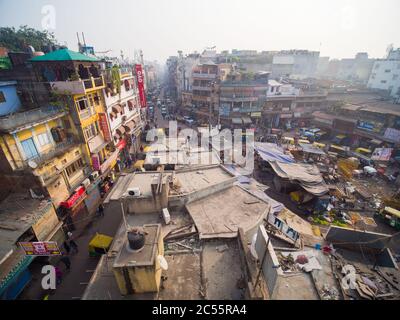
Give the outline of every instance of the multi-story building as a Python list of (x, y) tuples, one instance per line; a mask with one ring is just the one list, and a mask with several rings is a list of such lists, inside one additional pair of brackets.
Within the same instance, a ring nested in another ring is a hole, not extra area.
[[(105, 106), (103, 94), (105, 84), (98, 59), (65, 49), (61, 49), (44, 55), (35, 57), (31, 59), (33, 67), (37, 74), (39, 81), (44, 81), (49, 83), (52, 93), (58, 95), (60, 100), (64, 101), (68, 107), (72, 120), (70, 131), (75, 131), (82, 143), (82, 149), (86, 157), (87, 161), (95, 171), (100, 171), (103, 175), (106, 171), (110, 171), (115, 165), (117, 160), (112, 146), (110, 132), (105, 111)], [(108, 159), (112, 154), (113, 160)]]
[(9, 90), (0, 106), (2, 110), (8, 110), (8, 114), (0, 116), (0, 130), (1, 134), (0, 147), (0, 170), (5, 182), (3, 190), (4, 196), (8, 193), (30, 188), (41, 194), (51, 198), (57, 208), (63, 200), (68, 198), (71, 192), (80, 185), (90, 172), (86, 160), (81, 151), (77, 135), (67, 129), (71, 127), (71, 119), (67, 109), (59, 105), (49, 105), (27, 110), (23, 109), (16, 94), (16, 86), (13, 94)]
[(177, 56), (171, 56), (167, 59), (166, 64), (166, 71), (165, 76), (166, 76), (165, 80), (166, 84), (166, 90), (173, 99), (177, 99), (178, 97), (178, 80), (177, 76), (178, 58)]
[(319, 52), (315, 51), (301, 50), (283, 50), (273, 56), (272, 73), (273, 77), (289, 76), (301, 78), (314, 77), (316, 73), (319, 59)]
[(373, 66), (368, 82), (367, 87), (371, 89), (379, 90), (384, 91), (393, 98), (396, 103), (400, 103), (400, 48), (390, 51), (386, 59), (382, 59), (376, 60)]
[(368, 54), (364, 52), (361, 52), (356, 54), (355, 58), (347, 59), (341, 59), (340, 61), (338, 70), (336, 76), (337, 79), (363, 83), (366, 84), (368, 80), (375, 60), (368, 58)]
[[(108, 121), (108, 125), (110, 129), (111, 139), (116, 147), (115, 155), (120, 157), (120, 165), (123, 166), (128, 161), (132, 159), (132, 156), (140, 149), (141, 132), (143, 125), (141, 117), (141, 110), (139, 102), (137, 86), (134, 77), (130, 68), (119, 68), (115, 66), (106, 71), (106, 81), (107, 87), (103, 90), (106, 109), (106, 117), (100, 121)], [(119, 77), (121, 81), (112, 81), (115, 76)]]
[(249, 125), (257, 123), (261, 117), (261, 111), (267, 95), (268, 85), (268, 79), (269, 73), (258, 73), (254, 75), (247, 74), (236, 71), (231, 71), (219, 85), (219, 115), (221, 119), (226, 125), (230, 125), (230, 121), (234, 125)]

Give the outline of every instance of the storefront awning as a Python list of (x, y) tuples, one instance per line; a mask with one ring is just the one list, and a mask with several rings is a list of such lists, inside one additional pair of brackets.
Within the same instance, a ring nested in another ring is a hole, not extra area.
[(125, 128), (123, 126), (120, 126), (120, 127), (116, 129), (116, 131), (121, 137), (125, 132), (126, 131)]
[(132, 131), (132, 130), (135, 126), (136, 125), (135, 121), (132, 120), (130, 121), (125, 124), (124, 125), (125, 130), (128, 132)]
[(128, 107), (130, 108), (134, 108), (135, 104), (134, 99), (129, 99), (127, 103), (128, 103)]
[(119, 104), (116, 105), (112, 107), (112, 111), (116, 113), (121, 113), (122, 111), (122, 106)]
[(251, 118), (247, 117), (243, 117), (242, 120), (244, 124), (251, 124), (252, 122)]

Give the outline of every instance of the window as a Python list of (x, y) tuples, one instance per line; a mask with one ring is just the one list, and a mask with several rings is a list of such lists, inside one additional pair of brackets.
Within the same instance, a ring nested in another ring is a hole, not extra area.
[(38, 141), (40, 146), (44, 146), (49, 144), (50, 142), (49, 138), (47, 134), (48, 133), (42, 133), (37, 136)]
[(393, 74), (392, 80), (394, 80), (398, 79), (398, 75), (396, 73), (394, 76)]
[(380, 65), (381, 64), (377, 63), (374, 68), (377, 69), (378, 69)]
[(73, 163), (66, 168), (66, 172), (68, 177), (70, 177), (79, 171), (84, 165), (82, 159), (79, 159)]
[(79, 111), (83, 111), (89, 108), (88, 103), (86, 98), (83, 98), (78, 100), (77, 99), (76, 103)]
[(95, 123), (92, 124), (88, 126), (83, 129), (84, 133), (85, 139), (88, 140), (97, 135), (97, 129)]
[(100, 98), (98, 94), (96, 93), (94, 96), (94, 102), (96, 106), (99, 106), (100, 104)]
[(385, 69), (385, 73), (390, 73), (391, 71), (391, 69)]
[(381, 83), (385, 84), (387, 81), (385, 80), (381, 80)]
[(4, 91), (0, 91), (0, 103), (6, 102), (5, 96), (3, 92)]

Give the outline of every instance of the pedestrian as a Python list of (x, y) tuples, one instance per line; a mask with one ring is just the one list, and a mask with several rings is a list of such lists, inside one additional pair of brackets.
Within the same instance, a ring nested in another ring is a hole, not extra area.
[(98, 208), (98, 210), (99, 216), (105, 217), (104, 216), (104, 207), (101, 203)]
[(63, 254), (60, 260), (65, 266), (67, 270), (70, 270), (71, 266), (71, 262), (67, 254), (63, 253)]
[(79, 252), (77, 243), (72, 239), (70, 239), (69, 242), (69, 244), (72, 250), (73, 249), (75, 252), (76, 253), (78, 253)]
[(69, 254), (71, 250), (71, 248), (69, 244), (65, 241), (64, 240), (63, 246), (67, 253)]
[(59, 285), (61, 283), (62, 279), (62, 272), (59, 267), (56, 266), (55, 268), (56, 280), (56, 284)]

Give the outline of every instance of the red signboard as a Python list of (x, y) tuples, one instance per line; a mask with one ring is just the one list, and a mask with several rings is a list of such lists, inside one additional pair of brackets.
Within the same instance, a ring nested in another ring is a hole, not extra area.
[(31, 256), (46, 256), (61, 255), (61, 251), (58, 247), (57, 242), (53, 241), (47, 241), (45, 242), (19, 242), (19, 243), (21, 247), (24, 251), (26, 255)]
[(99, 158), (97, 154), (93, 154), (95, 155), (92, 155), (91, 159), (92, 161), (92, 165), (93, 169), (97, 171), (98, 169), (99, 171), (100, 166), (100, 162)]
[(117, 144), (117, 148), (120, 150), (124, 149), (127, 143), (125, 139), (123, 139)]
[(141, 107), (144, 108), (146, 107), (146, 98), (144, 86), (144, 76), (143, 72), (142, 67), (140, 64), (136, 64), (135, 67), (136, 74), (138, 87), (139, 93), (139, 98)]
[(82, 186), (80, 186), (71, 196), (68, 200), (60, 203), (60, 205), (66, 208), (70, 208), (73, 207), (74, 203), (75, 205), (79, 199), (84, 195), (86, 191), (84, 187)]
[(107, 118), (106, 114), (104, 113), (99, 113), (99, 122), (100, 128), (103, 134), (104, 139), (108, 142), (111, 141), (111, 136), (108, 125)]

